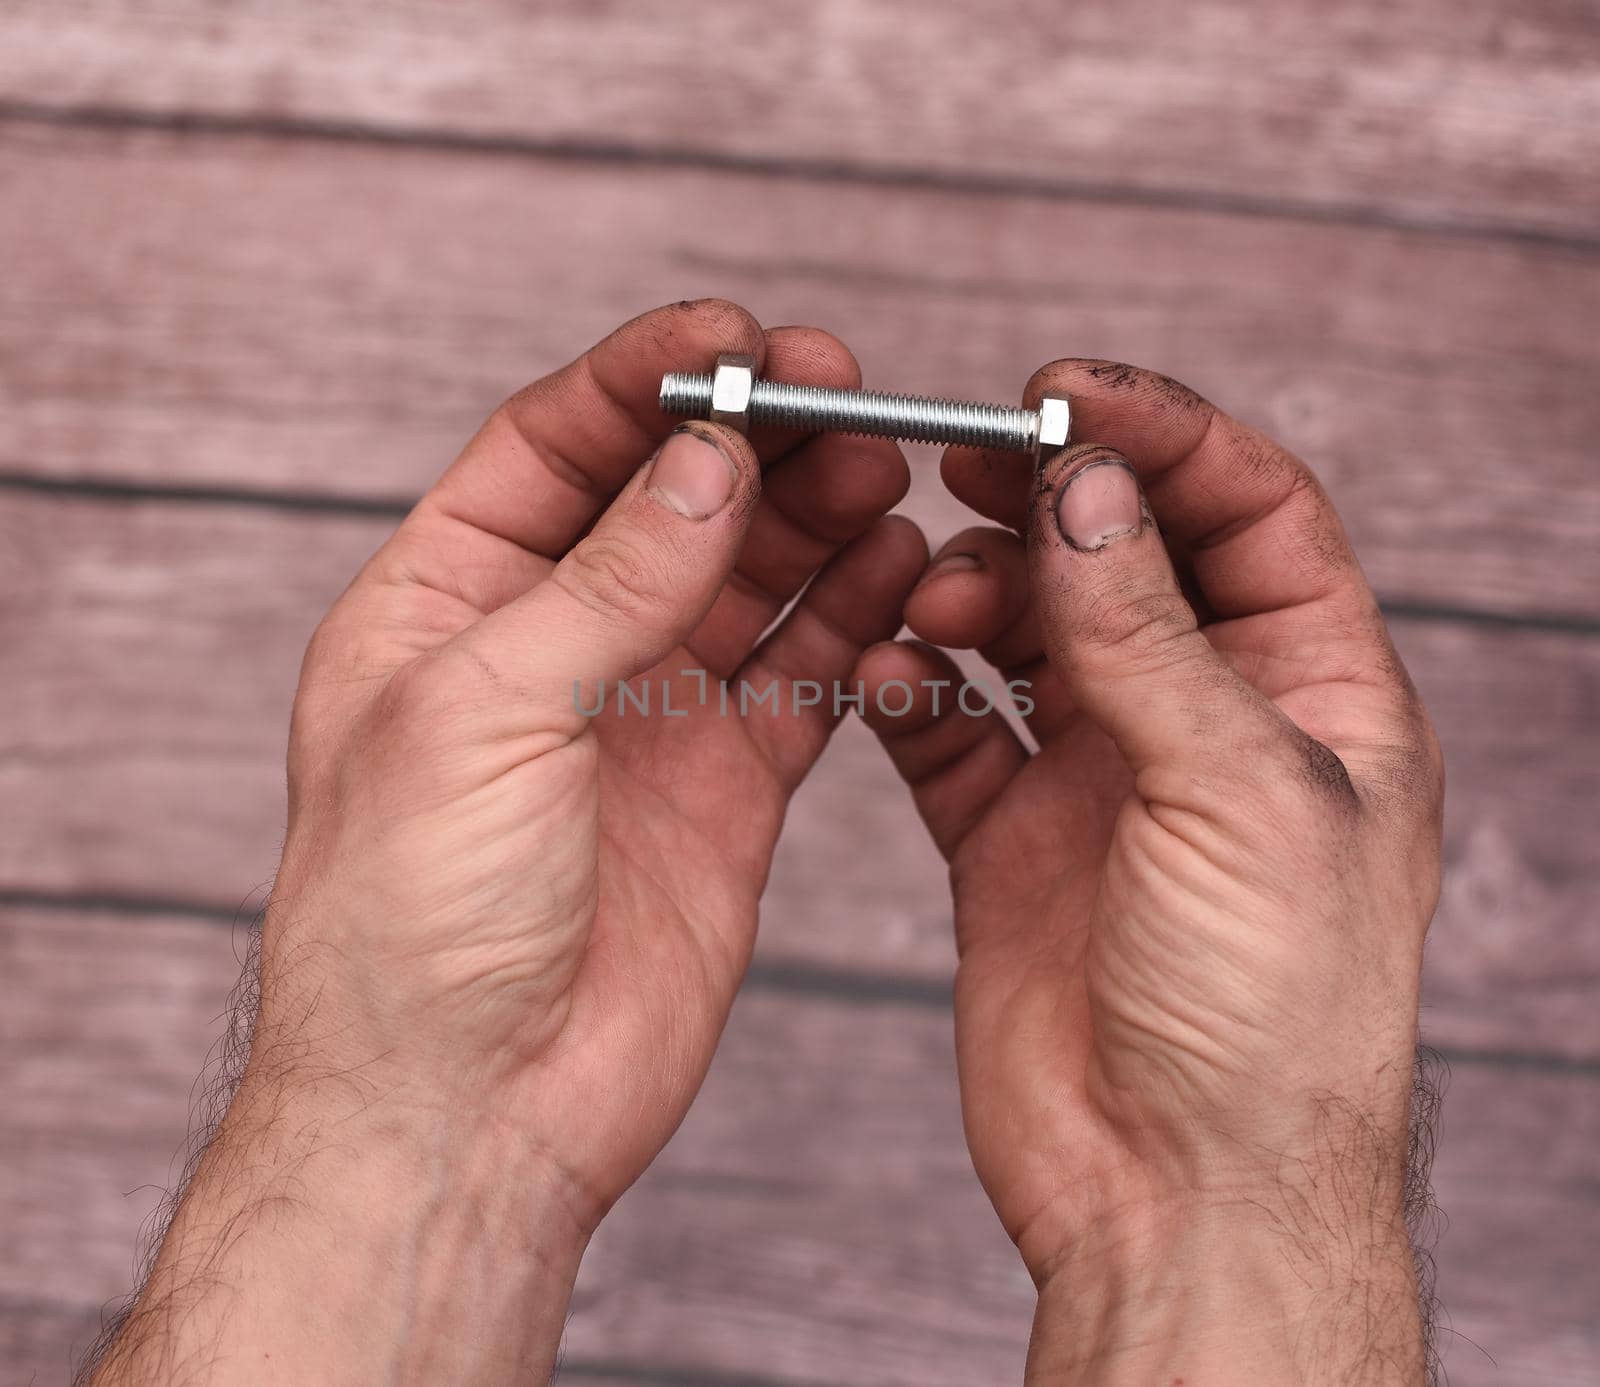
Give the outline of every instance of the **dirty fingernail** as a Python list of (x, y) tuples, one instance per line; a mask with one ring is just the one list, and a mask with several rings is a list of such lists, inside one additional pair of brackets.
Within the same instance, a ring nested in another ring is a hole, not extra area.
[(1062, 535), (1077, 549), (1089, 551), (1098, 550), (1122, 538), (1137, 535), (1143, 530), (1144, 516), (1141, 490), (1131, 467), (1118, 457), (1094, 462), (1075, 473), (1061, 490), (1057, 503), (1057, 520)]
[(918, 581), (918, 586), (925, 584), (950, 574), (980, 570), (983, 566), (981, 557), (974, 553), (962, 551), (939, 556), (932, 562)]
[(736, 476), (732, 462), (718, 447), (690, 429), (679, 429), (669, 436), (654, 458), (648, 476), (647, 487), (665, 504), (682, 515), (697, 520), (709, 518), (725, 506), (733, 492)]

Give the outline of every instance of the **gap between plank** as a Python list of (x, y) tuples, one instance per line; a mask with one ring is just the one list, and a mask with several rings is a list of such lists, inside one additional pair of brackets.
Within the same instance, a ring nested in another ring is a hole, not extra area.
[(406, 516), (418, 498), (348, 495), (214, 485), (145, 483), (89, 476), (65, 477), (42, 474), (22, 469), (0, 468), (0, 490), (49, 495), (91, 501), (144, 502), (234, 506), (353, 516), (373, 516), (398, 519)]
[[(757, 960), (747, 971), (745, 986), (770, 995), (815, 998), (833, 1004), (852, 1006), (897, 1005), (932, 1011), (948, 1011), (952, 1001), (951, 982), (793, 962)], [(185, 900), (100, 894), (65, 894), (0, 888), (0, 908), (86, 914), (94, 913), (135, 918), (176, 917), (234, 929), (257, 914), (248, 899), (233, 908)], [(1585, 1058), (1542, 1051), (1525, 1052), (1493, 1047), (1459, 1046), (1430, 1046), (1447, 1064), (1600, 1080), (1600, 1057)]]
[(582, 1379), (600, 1378), (605, 1380), (638, 1384), (642, 1387), (823, 1387), (812, 1380), (731, 1374), (692, 1368), (650, 1367), (605, 1360), (558, 1360), (552, 1379), (552, 1387), (559, 1387), (563, 1378)]
[(696, 169), (798, 181), (945, 191), (961, 194), (1146, 207), (1264, 219), (1329, 224), (1524, 245), (1587, 255), (1600, 254), (1600, 236), (1560, 232), (1508, 223), (1410, 214), (1376, 204), (1259, 197), (1237, 193), (1030, 177), (893, 164), (859, 164), (824, 159), (745, 155), (712, 150), (463, 131), (453, 132), (430, 127), (267, 115), (240, 116), (179, 110), (146, 110), (94, 104), (73, 107), (0, 100), (0, 122), (105, 131), (144, 131), (177, 134), (390, 145), (422, 151), (457, 152), (614, 165)]

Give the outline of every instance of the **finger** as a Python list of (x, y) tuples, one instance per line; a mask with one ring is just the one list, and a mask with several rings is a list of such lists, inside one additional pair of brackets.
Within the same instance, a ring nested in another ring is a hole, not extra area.
[[(749, 352), (769, 377), (849, 386), (859, 382), (859, 366), (841, 342), (818, 329), (788, 328), (765, 335), (746, 311), (723, 301), (709, 300), (657, 310), (625, 325), (569, 367), (528, 387), (503, 405), (406, 521), (382, 557), (408, 577), (445, 590), (485, 613), (525, 591), (582, 533), (676, 423), (658, 408), (660, 376), (668, 370), (706, 370), (722, 351)], [(750, 441), (763, 464), (782, 458), (802, 437), (791, 430), (758, 429)]]
[(858, 662), (854, 677), (862, 684), (864, 719), (878, 736), (890, 758), (912, 792), (914, 802), (940, 851), (949, 859), (982, 815), (1027, 761), (1028, 754), (997, 710), (967, 712), (958, 700), (963, 676), (951, 657), (931, 647), (905, 642), (874, 645)]
[[(806, 326), (780, 326), (766, 331), (760, 374), (767, 379), (854, 390), (861, 385), (861, 370), (853, 354), (841, 340), (822, 329)], [(753, 426), (749, 436), (758, 456), (769, 466), (811, 435), (801, 430), (785, 429), (770, 425)]]
[(889, 441), (830, 434), (812, 438), (776, 461), (764, 477), (764, 490), (732, 579), (688, 644), (704, 667), (724, 677), (748, 657), (755, 644), (804, 585), (842, 546), (865, 531), (903, 497), (909, 486), (909, 471), (898, 447)]
[(499, 407), (426, 497), (420, 509), (439, 514), (548, 558), (557, 560), (679, 422), (661, 414), (658, 403), (661, 375), (668, 371), (705, 371), (721, 353), (744, 353), (763, 363), (767, 344), (760, 325), (747, 311), (724, 300), (708, 299), (655, 309), (625, 324), (566, 367), (518, 392)]
[[(811, 577), (844, 543), (860, 534), (901, 499), (909, 488), (909, 470), (898, 447), (889, 441), (831, 434), (802, 438), (764, 428), (752, 435), (758, 452), (769, 464), (762, 495), (734, 576), (689, 644), (706, 669), (725, 677), (745, 659), (761, 636)], [(841, 342), (816, 328), (782, 327), (769, 330), (765, 372), (770, 378), (849, 388), (860, 386), (860, 368)]]
[[(1306, 465), (1264, 436), (1232, 419), (1186, 387), (1163, 376), (1116, 363), (1065, 359), (1045, 367), (1032, 378), (1023, 397), (1032, 404), (1045, 395), (1067, 394), (1074, 403), (1074, 437), (1108, 446), (1132, 461), (1171, 546), (1189, 559), (1206, 600), (1219, 617), (1238, 617), (1322, 601), (1338, 608), (1337, 615), (1365, 614), (1376, 609), (1337, 516)], [(982, 514), (1015, 527), (1024, 524), (1033, 480), (1026, 458), (953, 449), (945, 457), (941, 471), (952, 493)]]
[(906, 604), (907, 623), (925, 642), (950, 648), (974, 649), (991, 643), (1023, 617), (1030, 605), (1025, 551), (1014, 533), (986, 527), (973, 527), (957, 533), (939, 550)]
[(1029, 581), (1026, 549), (1016, 534), (1000, 529), (977, 527), (958, 533), (941, 549), (906, 603), (906, 626), (924, 642), (952, 649), (976, 649), (1005, 681), (1025, 681), (1033, 707), (1024, 720), (1041, 742), (1054, 734), (1075, 709), (1064, 682), (1048, 663)]
[(1030, 570), (1048, 655), (1080, 708), (1110, 735), (1136, 774), (1152, 767), (1207, 773), (1228, 766), (1246, 747), (1283, 739), (1287, 721), (1264, 697), (1246, 683), (1206, 639), (1184, 597), (1132, 467), (1119, 456), (1099, 447), (1070, 449), (1044, 468), (1027, 522)]
[[(954, 497), (982, 516), (1019, 532), (1025, 527), (1029, 496), (1034, 476), (1034, 459), (1022, 454), (951, 445), (942, 455), (940, 466), (941, 481)], [(1083, 434), (1081, 420), (1073, 420), (1073, 435)], [(1079, 408), (1078, 401), (1073, 401), (1074, 411)]]
[(787, 617), (737, 672), (734, 685), (771, 698), (770, 712), (755, 707), (748, 720), (751, 734), (787, 786), (797, 784), (817, 758), (848, 706), (835, 693), (849, 694), (845, 685), (863, 649), (900, 629), (904, 600), (926, 563), (927, 545), (917, 525), (901, 517), (888, 515), (848, 546), (826, 566)]
[(678, 429), (575, 547), (553, 568), (547, 580), (471, 627), (443, 649), (459, 665), (464, 661), (492, 686), (511, 686), (519, 697), (493, 702), (506, 708), (516, 731), (551, 731), (564, 739), (576, 736), (586, 723), (579, 709), (609, 686), (650, 669), (685, 639), (707, 612), (733, 567), (759, 492), (759, 464), (747, 440), (727, 428), (695, 422)]

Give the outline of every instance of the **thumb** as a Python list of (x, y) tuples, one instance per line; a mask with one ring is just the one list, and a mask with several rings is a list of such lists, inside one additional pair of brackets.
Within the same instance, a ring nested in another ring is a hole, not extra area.
[(585, 723), (577, 695), (593, 699), (600, 685), (631, 678), (649, 669), (690, 636), (716, 600), (737, 560), (760, 489), (760, 466), (748, 442), (730, 429), (697, 421), (676, 430), (544, 581), (461, 635), (475, 660), (531, 698), (551, 727), (577, 732)]
[(1135, 773), (1154, 764), (1193, 766), (1233, 754), (1249, 730), (1277, 731), (1281, 718), (1271, 704), (1242, 680), (1199, 630), (1196, 616), (1180, 589), (1173, 567), (1135, 472), (1125, 459), (1101, 447), (1069, 449), (1045, 465), (1031, 499), (1028, 533), (1030, 575), (1049, 661), (1065, 680), (1077, 705), (1111, 736)]

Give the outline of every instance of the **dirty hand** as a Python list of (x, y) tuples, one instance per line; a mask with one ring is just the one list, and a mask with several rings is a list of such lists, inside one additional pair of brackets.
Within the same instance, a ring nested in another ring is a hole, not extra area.
[[(970, 529), (947, 544), (907, 603), (908, 626), (932, 645), (979, 650), (1005, 680), (1029, 680), (1031, 756), (996, 713), (974, 718), (922, 681), (960, 679), (948, 657), (922, 644), (882, 644), (862, 658), (869, 714), (951, 868), (958, 944), (957, 1037), (965, 1120), (977, 1170), (1041, 1290), (1029, 1368), (1032, 1382), (1420, 1381), (1423, 1346), (1404, 1207), (1421, 947), (1439, 891), (1441, 766), (1435, 738), (1327, 497), (1300, 462), (1168, 379), (1108, 363), (1066, 361), (1039, 372), (1028, 395), (1067, 394), (1075, 403), (1074, 446), (1034, 474), (1012, 458), (951, 451), (943, 475), (957, 497), (1010, 529)], [(883, 716), (874, 693), (892, 679), (919, 690), (909, 714)]]
[[(669, 1138), (699, 1086), (752, 949), (759, 899), (787, 800), (837, 721), (831, 699), (791, 712), (793, 681), (842, 682), (866, 645), (893, 634), (927, 551), (914, 525), (883, 517), (909, 483), (899, 449), (879, 440), (739, 434), (708, 423), (673, 429), (655, 405), (664, 370), (704, 370), (722, 352), (750, 353), (770, 376), (856, 386), (856, 364), (839, 342), (813, 329), (762, 330), (742, 309), (712, 300), (662, 309), (628, 324), (575, 363), (508, 400), (355, 580), (317, 631), (306, 656), (291, 735), (289, 834), (261, 936), (259, 1013), (242, 1085), (184, 1200), (135, 1315), (98, 1381), (144, 1380), (178, 1353), (232, 1366), (245, 1380), (546, 1380), (578, 1258), (594, 1225)], [(776, 689), (781, 712), (745, 717), (719, 705), (723, 678)], [(652, 702), (618, 711), (615, 682), (626, 678)], [(765, 640), (762, 633), (819, 568), (804, 598)]]

